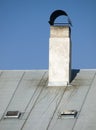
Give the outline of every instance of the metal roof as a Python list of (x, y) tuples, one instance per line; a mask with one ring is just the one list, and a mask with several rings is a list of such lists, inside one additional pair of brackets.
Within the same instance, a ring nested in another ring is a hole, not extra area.
[[(66, 87), (47, 87), (48, 81), (48, 71), (46, 70), (31, 70), (27, 71), (23, 70), (19, 71), (11, 70), (1, 70), (0, 73), (0, 130), (65, 130), (96, 130), (96, 77), (96, 70), (73, 70), (73, 79), (70, 85)], [(77, 110), (78, 114), (76, 118), (58, 118), (60, 113), (61, 112), (65, 110)], [(4, 117), (7, 111), (17, 111), (21, 112), (21, 114), (20, 118), (15, 119), (15, 118), (10, 119), (12, 118), (5, 119)]]

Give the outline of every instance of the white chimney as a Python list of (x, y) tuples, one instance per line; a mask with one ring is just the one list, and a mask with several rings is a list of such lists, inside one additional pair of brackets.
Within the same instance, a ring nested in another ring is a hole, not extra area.
[[(50, 30), (49, 47), (49, 79), (48, 86), (66, 86), (70, 83), (71, 79), (71, 29), (69, 25), (70, 24), (60, 25), (54, 25), (54, 21), (56, 17), (60, 16), (61, 15), (60, 13), (61, 10), (56, 10), (58, 11), (53, 12), (51, 16), (50, 19), (49, 24), (50, 22)], [(52, 20), (52, 15), (54, 16), (54, 20), (53, 18)], [(63, 13), (65, 13), (64, 10)], [(62, 15), (66, 15), (64, 14), (63, 14)], [(58, 13), (59, 11), (59, 15)], [(57, 16), (56, 15), (57, 12)], [(53, 20), (53, 24), (52, 21)]]

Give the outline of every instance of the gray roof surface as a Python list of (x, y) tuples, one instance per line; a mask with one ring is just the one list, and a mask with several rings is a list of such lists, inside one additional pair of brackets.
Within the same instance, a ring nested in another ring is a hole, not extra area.
[[(90, 70), (79, 70), (81, 71), (74, 70), (73, 73), (73, 79), (70, 85), (66, 87), (47, 87), (48, 81), (48, 70), (32, 70), (27, 71), (20, 70), (22, 71), (8, 70), (1, 70), (0, 73), (0, 130), (65, 130), (96, 130), (96, 70), (92, 70), (88, 69)], [(72, 119), (68, 118), (67, 119), (63, 118), (58, 118), (59, 113), (65, 110), (71, 110), (73, 109), (78, 111), (78, 115), (77, 117)], [(4, 119), (4, 116), (7, 111), (17, 111), (17, 110), (21, 112), (22, 114), (19, 119)]]

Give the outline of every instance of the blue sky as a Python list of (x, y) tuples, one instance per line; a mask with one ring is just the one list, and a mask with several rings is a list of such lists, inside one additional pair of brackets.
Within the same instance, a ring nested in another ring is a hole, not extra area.
[(42, 0), (38, 0), (40, 1), (34, 0), (0, 0), (0, 69), (48, 69), (48, 61), (49, 43), (49, 39), (50, 27), (48, 23), (49, 18), (52, 12), (55, 10), (59, 9), (64, 10), (67, 12), (71, 19), (73, 24), (72, 31), (72, 68), (77, 69), (83, 69), (81, 68), (88, 69), (92, 69), (96, 68), (96, 14), (96, 0)]

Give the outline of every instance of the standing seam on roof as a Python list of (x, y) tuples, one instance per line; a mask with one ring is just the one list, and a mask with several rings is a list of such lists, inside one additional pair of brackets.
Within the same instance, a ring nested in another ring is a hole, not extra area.
[[(95, 73), (91, 82), (88, 89), (83, 102), (80, 109), (78, 116), (79, 117), (79, 116), (84, 105), (87, 98), (89, 92), (92, 86), (92, 84), (95, 78), (96, 74), (96, 73)], [(76, 124), (78, 119), (77, 118), (74, 123), (74, 124), (72, 128), (72, 130), (74, 130)]]
[(24, 76), (25, 72), (24, 71), (20, 79), (14, 92), (8, 104), (2, 117), (0, 121), (1, 121), (8, 108), (15, 94), (15, 93), (17, 90)]
[(29, 102), (26, 107), (24, 111), (26, 111), (28, 107), (29, 106), (32, 99), (37, 91), (39, 87), (39, 85), (42, 81), (43, 77), (45, 76), (46, 72), (43, 73), (45, 74), (43, 74), (41, 79), (38, 84), (34, 92), (29, 101)]
[(67, 88), (67, 85), (63, 92), (59, 101), (57, 104), (52, 116), (50, 120), (46, 129), (47, 130), (49, 129), (52, 119), (53, 119), (58, 107), (59, 107), (59, 105), (62, 99)]
[[(30, 115), (30, 114), (34, 108), (36, 104), (38, 99), (42, 92), (46, 83), (48, 79), (47, 79), (44, 85), (43, 84), (39, 94), (36, 99), (31, 109), (30, 110), (30, 111), (25, 120), (20, 130), (23, 130), (24, 127)], [(45, 72), (42, 77), (38, 85), (39, 86), (39, 85), (42, 81), (44, 77), (46, 74), (46, 72)], [(38, 88), (38, 87), (37, 87), (36, 91), (33, 93), (37, 93), (36, 92)], [(32, 98), (31, 99), (34, 97), (32, 95)], [(36, 94), (34, 94), (34, 95), (35, 95)], [(30, 101), (31, 101), (32, 100), (30, 100)], [(30, 103), (29, 102), (29, 104), (30, 104)]]

